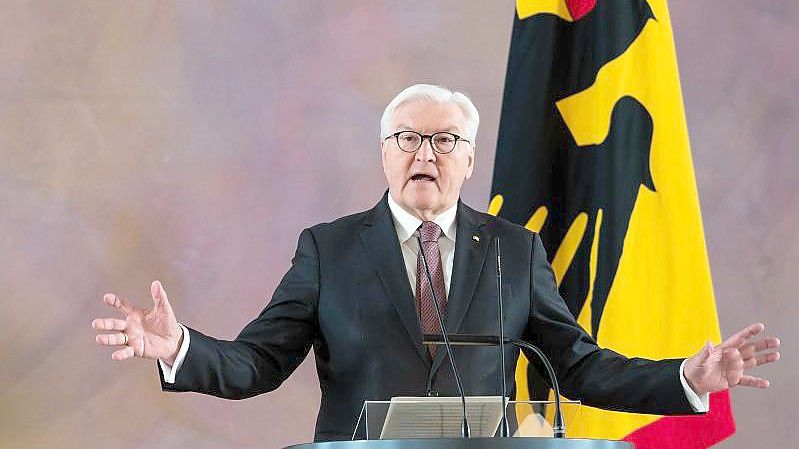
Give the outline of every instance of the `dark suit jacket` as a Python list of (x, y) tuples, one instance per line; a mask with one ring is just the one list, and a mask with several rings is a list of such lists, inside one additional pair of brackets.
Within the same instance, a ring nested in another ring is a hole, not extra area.
[[(321, 389), (321, 402), (315, 432), (315, 440), (349, 439), (364, 401), (425, 394), (458, 395), (445, 351), (439, 350), (432, 362), (421, 342), (422, 332), (386, 195), (373, 209), (314, 226), (301, 233), (293, 262), (265, 309), (232, 341), (217, 340), (190, 328), (191, 343), (174, 384), (161, 383), (164, 390), (197, 392), (238, 400), (274, 390), (293, 372), (313, 346)], [(509, 337), (528, 340), (540, 346), (551, 360), (565, 395), (594, 407), (654, 414), (692, 414), (677, 374), (682, 359), (655, 361), (625, 357), (599, 346), (577, 323), (560, 296), (539, 235), (509, 222), (474, 210), (459, 201), (457, 213), (457, 236), (451, 285), (445, 312), (447, 330), (451, 333), (497, 334), (496, 263), (491, 237), (500, 236), (503, 265), (505, 331)], [(498, 395), (500, 390), (496, 347), (456, 347), (454, 351), (467, 395)], [(513, 373), (519, 351), (507, 348), (505, 373)], [(514, 391), (513, 376), (509, 374), (509, 387)]]

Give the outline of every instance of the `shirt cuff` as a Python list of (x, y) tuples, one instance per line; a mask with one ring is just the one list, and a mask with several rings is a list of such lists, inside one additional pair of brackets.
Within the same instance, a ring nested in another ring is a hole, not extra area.
[(172, 384), (175, 383), (176, 375), (185, 358), (190, 342), (190, 334), (187, 328), (181, 324), (178, 325), (182, 328), (183, 340), (180, 348), (174, 363), (171, 367), (159, 358), (158, 361), (160, 367), (163, 373), (164, 382)]
[(700, 396), (689, 385), (684, 375), (684, 365), (687, 359), (681, 363), (679, 370), (679, 375), (681, 383), (687, 399), (694, 411), (701, 413), (709, 412), (710, 408), (709, 399), (709, 393), (705, 393)]

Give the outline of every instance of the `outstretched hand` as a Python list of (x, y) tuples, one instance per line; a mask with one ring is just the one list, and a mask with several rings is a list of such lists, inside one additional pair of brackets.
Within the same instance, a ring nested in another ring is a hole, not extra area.
[(125, 319), (113, 318), (98, 318), (93, 320), (91, 324), (93, 329), (103, 331), (116, 331), (112, 333), (101, 333), (96, 336), (97, 344), (121, 347), (112, 353), (112, 360), (123, 360), (135, 357), (139, 357), (162, 360), (172, 366), (182, 342), (182, 330), (176, 319), (162, 284), (158, 280), (151, 283), (151, 293), (154, 306), (150, 309), (139, 308), (129, 303), (114, 293), (108, 293), (103, 296), (103, 302), (119, 310), (125, 315)]
[(769, 380), (746, 374), (745, 371), (767, 363), (775, 362), (780, 359), (780, 353), (776, 351), (767, 352), (780, 347), (780, 340), (776, 337), (770, 337), (754, 342), (748, 340), (762, 333), (765, 327), (762, 323), (755, 323), (736, 333), (720, 344), (715, 346), (709, 342), (695, 355), (687, 359), (684, 366), (684, 374), (687, 381), (696, 393), (701, 394), (725, 390), (737, 385), (760, 388), (768, 388)]

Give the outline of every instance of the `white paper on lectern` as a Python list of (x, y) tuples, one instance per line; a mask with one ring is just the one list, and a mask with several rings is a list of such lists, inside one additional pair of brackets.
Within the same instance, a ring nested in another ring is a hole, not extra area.
[[(395, 397), (391, 400), (379, 439), (436, 438), (461, 437), (462, 411), (461, 397)], [(472, 437), (489, 437), (494, 436), (501, 420), (502, 412), (502, 402), (500, 396), (471, 396), (466, 398), (467, 417)]]

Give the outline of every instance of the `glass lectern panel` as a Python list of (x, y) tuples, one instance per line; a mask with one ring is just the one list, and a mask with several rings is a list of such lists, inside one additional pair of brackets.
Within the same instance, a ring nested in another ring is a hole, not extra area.
[[(396, 397), (389, 401), (365, 401), (353, 434), (353, 440), (399, 439), (412, 438), (453, 438), (461, 436), (462, 406), (460, 397)], [(555, 407), (554, 401), (506, 401), (508, 422), (511, 436), (518, 437), (553, 436), (552, 423)], [(497, 435), (501, 418), (502, 402), (499, 396), (472, 396), (466, 398), (467, 417), (472, 437), (489, 437)], [(561, 408), (566, 429), (579, 418), (580, 401), (561, 401)]]

